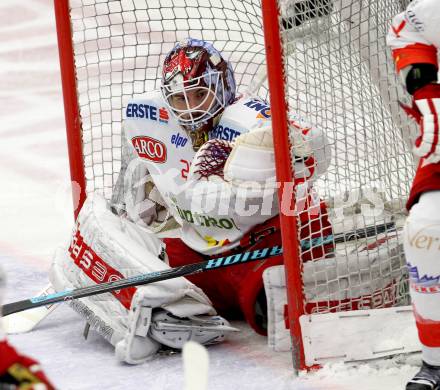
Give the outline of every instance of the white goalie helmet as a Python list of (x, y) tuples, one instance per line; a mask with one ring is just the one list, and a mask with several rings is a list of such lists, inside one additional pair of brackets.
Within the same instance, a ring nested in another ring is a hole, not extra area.
[(178, 120), (179, 124), (192, 131), (201, 129), (204, 125), (208, 124), (223, 111), (225, 107), (234, 101), (236, 88), (232, 67), (210, 43), (200, 40), (190, 38), (177, 44), (166, 57), (163, 68), (161, 89), (163, 97), (169, 109)]

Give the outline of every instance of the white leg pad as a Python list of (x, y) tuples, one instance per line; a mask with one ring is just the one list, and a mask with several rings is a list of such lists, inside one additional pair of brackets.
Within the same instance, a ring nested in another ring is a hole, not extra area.
[[(79, 215), (70, 247), (57, 249), (50, 274), (51, 281), (56, 291), (88, 286), (98, 283), (111, 281), (140, 274), (166, 270), (169, 266), (157, 257), (161, 250), (161, 243), (158, 239), (124, 218), (118, 217), (110, 211), (106, 202), (101, 196), (95, 194), (88, 197)], [(151, 339), (148, 330), (151, 319), (151, 309), (158, 308), (168, 311), (179, 317), (216, 314), (207, 296), (198, 287), (181, 277), (151, 284), (93, 296), (74, 301), (71, 304), (96, 330), (115, 346), (117, 357), (129, 363), (136, 364), (148, 359), (158, 349), (158, 344)]]

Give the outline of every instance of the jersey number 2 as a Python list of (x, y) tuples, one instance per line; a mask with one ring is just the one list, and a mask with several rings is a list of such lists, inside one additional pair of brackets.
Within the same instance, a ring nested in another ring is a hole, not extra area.
[(188, 176), (190, 165), (188, 161), (183, 159), (180, 160), (180, 161), (184, 166), (181, 170), (181, 177), (186, 180)]

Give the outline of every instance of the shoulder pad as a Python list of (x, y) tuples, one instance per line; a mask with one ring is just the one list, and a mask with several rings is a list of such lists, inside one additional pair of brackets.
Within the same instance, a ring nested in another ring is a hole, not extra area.
[(227, 107), (226, 107), (218, 124), (210, 133), (210, 139), (214, 138), (232, 141), (239, 135), (243, 133), (249, 132), (252, 128), (259, 127), (266, 122), (271, 120), (270, 107), (265, 101), (257, 97), (247, 97), (239, 99), (239, 100)]

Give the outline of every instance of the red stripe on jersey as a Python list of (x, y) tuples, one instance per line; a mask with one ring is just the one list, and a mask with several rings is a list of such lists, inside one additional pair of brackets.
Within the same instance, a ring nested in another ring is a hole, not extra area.
[(432, 64), (438, 67), (437, 58), (437, 50), (435, 46), (418, 43), (414, 43), (403, 48), (394, 49), (392, 53), (396, 64), (397, 72), (409, 65), (417, 63), (425, 63)]
[[(101, 283), (112, 282), (125, 278), (120, 272), (109, 265), (100, 257), (93, 250), (84, 240), (80, 232), (78, 224), (74, 233), (69, 250), (70, 256), (74, 263), (92, 280), (97, 284)], [(128, 310), (130, 309), (132, 299), (136, 291), (135, 286), (111, 292), (120, 303)]]
[(432, 99), (428, 99), (428, 104), (430, 111), (433, 116), (434, 120), (434, 137), (433, 139), (431, 148), (429, 152), (425, 157), (426, 158), (427, 158), (435, 152), (438, 143), (439, 133), (438, 114), (436, 113), (436, 109)]
[(419, 336), (420, 341), (424, 346), (437, 348), (440, 347), (440, 321), (437, 321), (423, 318), (420, 314), (418, 314), (414, 305), (413, 304), (413, 309)]

